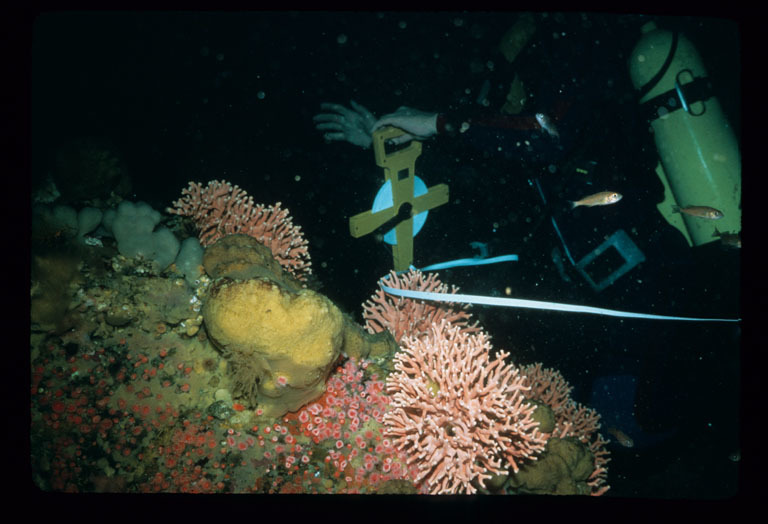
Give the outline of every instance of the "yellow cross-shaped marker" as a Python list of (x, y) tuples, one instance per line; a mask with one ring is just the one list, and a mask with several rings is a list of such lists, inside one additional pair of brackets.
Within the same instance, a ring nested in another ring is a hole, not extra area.
[(380, 129), (373, 134), (373, 146), (377, 165), (383, 168), (385, 180), (391, 183), (393, 206), (376, 212), (368, 211), (356, 215), (350, 218), (350, 233), (355, 239), (370, 233), (398, 215), (401, 205), (411, 204), (411, 212), (408, 218), (398, 223), (395, 227), (396, 242), (393, 246), (394, 271), (406, 271), (413, 262), (413, 217), (420, 213), (437, 207), (449, 201), (448, 184), (438, 184), (429, 188), (425, 194), (414, 197), (415, 162), (421, 152), (421, 143), (413, 140), (406, 148), (387, 154), (385, 147), (387, 141), (405, 134), (402, 130), (388, 126)]

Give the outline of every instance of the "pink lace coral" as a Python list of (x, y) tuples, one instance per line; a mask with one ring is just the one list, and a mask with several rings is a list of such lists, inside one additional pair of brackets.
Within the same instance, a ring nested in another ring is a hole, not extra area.
[(509, 354), (501, 350), (492, 361), (489, 355), (491, 346), (485, 333), (470, 334), (444, 320), (431, 326), (428, 334), (423, 338), (407, 337), (403, 340), (404, 349), (395, 356), (395, 371), (387, 379), (387, 392), (392, 395), (391, 410), (384, 416), (385, 434), (392, 437), (397, 448), (406, 452), (408, 465), (417, 465), (418, 473), (414, 481), (418, 484), (423, 482), (431, 494), (476, 493), (475, 481), (483, 486), (486, 479), (509, 468), (518, 471), (518, 461), (532, 457), (543, 449), (546, 441), (532, 417), (535, 407), (525, 401), (526, 387), (518, 370), (503, 361)]
[[(468, 333), (478, 332), (477, 322), (469, 324), (471, 314), (466, 311), (468, 305), (458, 306), (454, 303), (433, 303), (402, 297), (394, 297), (379, 289), (371, 298), (363, 304), (365, 324), (368, 331), (373, 334), (389, 329), (398, 344), (404, 336), (422, 337), (428, 333), (433, 323), (439, 323), (444, 320)], [(382, 280), (392, 288), (441, 293), (456, 293), (459, 288), (455, 286), (451, 289), (439, 280), (436, 272), (426, 276), (419, 270), (412, 270), (399, 276), (393, 271)]]

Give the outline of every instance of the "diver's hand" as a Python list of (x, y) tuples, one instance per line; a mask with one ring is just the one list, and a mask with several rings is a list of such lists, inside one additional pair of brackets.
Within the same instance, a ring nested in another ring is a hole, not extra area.
[(329, 132), (324, 133), (324, 138), (329, 141), (338, 140), (346, 141), (364, 148), (369, 148), (372, 143), (372, 128), (377, 118), (364, 107), (351, 100), (352, 110), (338, 104), (328, 103), (322, 103), (320, 109), (333, 112), (314, 115), (313, 120), (316, 124), (316, 129)]
[(423, 140), (435, 135), (437, 131), (436, 125), (438, 113), (434, 113), (426, 112), (402, 106), (394, 112), (383, 116), (373, 125), (372, 132), (384, 126), (389, 125), (400, 129), (406, 132), (406, 134), (391, 140), (391, 143), (398, 144), (404, 143), (412, 139)]

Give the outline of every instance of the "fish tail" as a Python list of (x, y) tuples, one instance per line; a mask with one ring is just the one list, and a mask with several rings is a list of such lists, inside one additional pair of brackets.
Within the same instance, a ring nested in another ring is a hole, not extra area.
[(677, 205), (673, 205), (672, 208), (672, 212), (675, 213), (680, 213), (680, 207)]
[(571, 211), (573, 209), (574, 209), (579, 206), (578, 202), (574, 201), (569, 201)]

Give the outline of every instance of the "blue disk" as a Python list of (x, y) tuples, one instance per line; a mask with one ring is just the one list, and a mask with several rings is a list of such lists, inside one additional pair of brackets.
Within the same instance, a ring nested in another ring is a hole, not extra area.
[[(391, 183), (388, 179), (382, 186), (375, 197), (372, 209), (373, 213), (393, 207), (393, 200)], [(413, 216), (413, 237), (420, 231), (424, 224), (428, 215), (428, 211), (424, 211)], [(414, 176), (414, 197), (421, 196), (427, 192), (427, 188), (424, 182), (418, 176)], [(393, 245), (397, 245), (395, 228), (391, 228), (383, 237), (384, 242)]]

